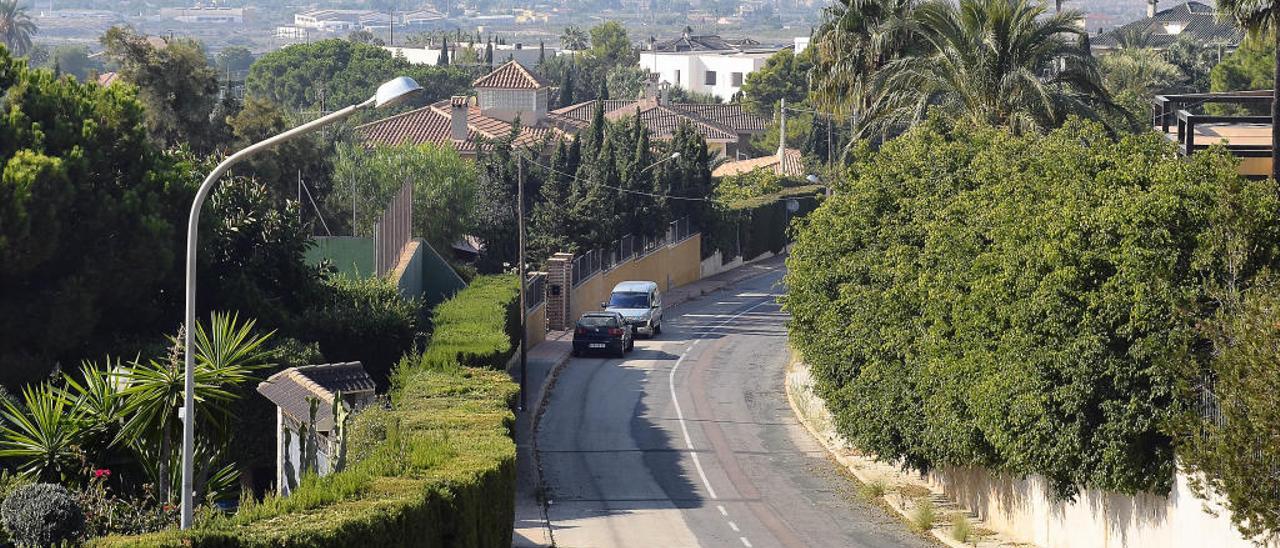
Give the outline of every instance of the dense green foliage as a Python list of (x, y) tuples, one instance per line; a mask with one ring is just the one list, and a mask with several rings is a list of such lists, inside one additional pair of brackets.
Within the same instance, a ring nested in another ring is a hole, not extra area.
[[(788, 265), (786, 308), (792, 315), (791, 338), (812, 366), (841, 432), (866, 451), (922, 469), (946, 465), (983, 466), (1012, 474), (1043, 474), (1058, 495), (1071, 496), (1084, 485), (1125, 492), (1168, 490), (1173, 477), (1173, 445), (1167, 427), (1183, 403), (1174, 388), (1182, 363), (1208, 359), (1195, 325), (1213, 305), (1205, 282), (1242, 283), (1276, 258), (1278, 207), (1275, 182), (1242, 180), (1229, 156), (1217, 151), (1181, 160), (1159, 134), (1143, 134), (1114, 141), (1097, 125), (1074, 122), (1045, 136), (1014, 136), (1005, 131), (931, 122), (885, 144), (881, 151), (859, 150), (848, 181), (804, 222)], [(1229, 261), (1231, 244), (1252, 250), (1247, 261)]]
[(125, 86), (104, 87), (55, 78), (51, 71), (32, 70), (0, 51), (0, 106), (4, 119), (0, 126), (0, 295), (0, 380), (9, 387), (45, 376), (56, 359), (71, 362), (116, 346), (121, 337), (140, 332), (160, 332), (156, 322), (166, 311), (159, 290), (170, 273), (176, 250), (176, 199), (185, 194), (186, 174), (171, 169), (169, 163), (148, 144), (143, 109)]
[(398, 76), (413, 76), (425, 89), (414, 101), (414, 105), (422, 105), (455, 95), (470, 87), (471, 75), (456, 67), (435, 67), (412, 64), (377, 46), (337, 39), (331, 39), (305, 44), (296, 44), (262, 55), (250, 68), (246, 81), (247, 94), (268, 100), (284, 108), (306, 110), (323, 109), (329, 111), (366, 101), (383, 82)]
[[(1276, 406), (1276, 389), (1280, 384), (1280, 295), (1273, 278), (1241, 292), (1223, 288), (1222, 299), (1225, 305), (1211, 321), (1205, 322), (1215, 347), (1215, 356), (1210, 366), (1202, 371), (1190, 371), (1188, 377), (1195, 380), (1186, 386), (1186, 399), (1198, 402), (1180, 421), (1179, 458), (1190, 474), (1192, 488), (1203, 494), (1217, 494), (1230, 512), (1233, 523), (1248, 537), (1260, 537), (1280, 531), (1280, 477), (1275, 474), (1276, 463), (1280, 461), (1280, 446), (1273, 441), (1280, 438), (1280, 406)], [(1238, 253), (1247, 253), (1247, 248), (1236, 248)]]
[(748, 74), (741, 89), (743, 106), (751, 111), (764, 116), (772, 116), (780, 100), (785, 98), (791, 106), (799, 105), (807, 99), (809, 91), (808, 74), (813, 68), (814, 49), (807, 49), (799, 55), (795, 55), (792, 49), (784, 49), (769, 57), (761, 68)]
[[(789, 226), (818, 207), (824, 188), (812, 185), (802, 186), (789, 186), (767, 194), (759, 194), (741, 198), (723, 204), (715, 210), (714, 219), (703, 231), (703, 258), (709, 257), (718, 249), (726, 261), (738, 255), (745, 260), (754, 259), (767, 252), (780, 253), (791, 240)], [(788, 207), (796, 207), (792, 212)], [(795, 206), (788, 206), (793, 201)]]
[(419, 332), (419, 302), (404, 298), (394, 283), (382, 278), (351, 279), (343, 276), (333, 276), (324, 280), (311, 297), (295, 331), (298, 337), (318, 342), (321, 353), (331, 362), (359, 361), (381, 389), (386, 389), (392, 367), (401, 355), (413, 348)]
[(1218, 92), (1269, 89), (1274, 81), (1275, 51), (1272, 36), (1269, 34), (1247, 36), (1242, 42), (1237, 50), (1223, 57), (1222, 61), (1213, 67), (1209, 77), (1210, 81), (1211, 91)]
[[(185, 532), (173, 530), (145, 536), (97, 539), (96, 546), (235, 546), (258, 545), (293, 546), (399, 545), (437, 547), (481, 547), (509, 544), (514, 520), (515, 447), (510, 437), (516, 388), (504, 372), (466, 368), (455, 362), (430, 360), (410, 353), (396, 371), (390, 409), (370, 408), (353, 418), (351, 464), (345, 471), (320, 478), (308, 478), (289, 497), (269, 497), (261, 503), (244, 504), (234, 516), (210, 519)], [(472, 325), (473, 313), (501, 315), (499, 301), (490, 300), (515, 292), (512, 278), (481, 278), (454, 297), (454, 311), (437, 316), (437, 331), (449, 331), (450, 317)], [(488, 332), (471, 332), (486, 340), (507, 339), (510, 354), (510, 335), (500, 322), (488, 322)]]
[(475, 278), (467, 288), (451, 299), (437, 306), (433, 313), (433, 328), (431, 342), (420, 357), (423, 365), (429, 368), (437, 368), (453, 364), (503, 370), (519, 339), (519, 318), (518, 285), (513, 275), (497, 275)]
[(452, 245), (470, 231), (477, 190), (476, 167), (474, 163), (461, 157), (450, 147), (430, 144), (382, 146), (371, 149), (353, 145), (338, 147), (333, 178), (337, 182), (328, 198), (331, 210), (349, 212), (355, 205), (356, 234), (372, 235), (374, 225), (392, 199), (405, 184), (413, 183), (413, 235), (425, 238), (434, 249), (441, 253), (448, 253)]

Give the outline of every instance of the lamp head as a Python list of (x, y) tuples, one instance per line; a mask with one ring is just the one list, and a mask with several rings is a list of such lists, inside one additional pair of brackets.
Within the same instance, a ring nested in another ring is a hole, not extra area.
[(670, 156), (669, 160), (670, 159), (675, 160), (673, 159), (677, 159), (682, 156), (680, 152), (673, 152)]
[(391, 80), (379, 86), (374, 97), (375, 101), (375, 108), (391, 107), (402, 103), (409, 98), (415, 93), (421, 91), (422, 87), (412, 78), (406, 76), (402, 76)]
[(809, 183), (814, 184), (818, 184), (820, 181), (818, 177), (815, 175), (811, 174), (806, 176), (806, 179)]

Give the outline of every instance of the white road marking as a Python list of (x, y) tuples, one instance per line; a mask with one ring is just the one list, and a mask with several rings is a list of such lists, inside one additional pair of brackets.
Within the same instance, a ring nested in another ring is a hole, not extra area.
[(722, 515), (723, 516), (727, 516), (728, 514), (724, 506), (722, 505), (717, 505), (717, 508)]
[[(766, 299), (732, 316), (715, 326), (704, 329), (701, 334), (697, 335), (675, 363), (669, 373), (669, 385), (671, 397), (687, 448), (690, 452), (696, 470), (711, 499), (719, 499), (707, 477), (693, 443), (681, 408), (678, 399), (675, 376), (680, 366), (685, 360), (690, 352), (702, 337), (715, 328), (721, 327), (734, 320), (772, 301), (772, 299)], [(743, 538), (744, 543), (748, 542)]]
[(771, 296), (770, 294), (764, 293), (749, 292), (747, 293), (743, 293), (735, 295), (735, 297), (746, 298), (755, 298)]
[(730, 527), (735, 533), (740, 531), (739, 527), (733, 521), (729, 521), (728, 524)]
[(752, 545), (746, 537), (740, 537), (739, 539), (745, 547), (750, 548), (752, 547)]
[(713, 304), (717, 305), (736, 305), (743, 304), (739, 301), (720, 301)]

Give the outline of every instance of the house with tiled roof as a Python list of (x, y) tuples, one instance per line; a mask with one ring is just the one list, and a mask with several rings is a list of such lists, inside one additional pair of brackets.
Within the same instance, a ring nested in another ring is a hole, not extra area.
[(465, 156), (474, 156), (484, 142), (508, 137), (519, 119), (520, 125), (519, 134), (515, 142), (517, 146), (539, 146), (562, 134), (549, 120), (548, 107), (551, 87), (541, 78), (513, 59), (474, 81), (475, 96), (459, 96), (357, 127), (356, 132), (366, 143), (387, 145), (433, 143), (452, 147)]
[[(517, 119), (521, 122), (516, 146), (540, 147), (559, 138), (569, 138), (591, 125), (599, 100), (592, 100), (548, 111), (551, 88), (545, 80), (516, 61), (511, 61), (472, 82), (477, 94), (467, 97), (459, 96), (357, 127), (357, 134), (367, 143), (376, 144), (433, 143), (451, 146), (465, 156), (474, 156), (484, 142), (509, 137)], [(689, 123), (707, 142), (710, 150), (727, 158), (737, 158), (751, 137), (764, 131), (769, 121), (745, 111), (737, 104), (709, 105), (670, 103), (660, 99), (654, 86), (650, 86), (642, 98), (627, 100), (603, 100), (606, 118), (613, 122), (629, 116), (638, 116), (656, 141), (670, 139), (681, 123)]]
[(304, 366), (289, 368), (272, 375), (258, 385), (257, 391), (276, 405), (277, 455), (277, 491), (284, 496), (296, 488), (303, 475), (310, 473), (325, 475), (335, 470), (338, 463), (337, 446), (344, 441), (336, 436), (337, 420), (345, 417), (335, 417), (335, 404), (347, 413), (353, 413), (368, 406), (375, 398), (376, 383), (359, 362), (347, 362)]
[(640, 52), (640, 66), (660, 76), (661, 81), (692, 91), (709, 94), (728, 100), (740, 91), (747, 75), (762, 68), (768, 58), (782, 49), (782, 46), (766, 45), (749, 38), (737, 40), (724, 39), (717, 35), (696, 35), (687, 27), (680, 37), (662, 41), (650, 38), (644, 50)]
[(760, 169), (766, 169), (779, 176), (796, 179), (802, 179), (806, 176), (806, 172), (801, 151), (793, 148), (786, 148), (779, 152), (768, 156), (723, 163), (714, 170), (712, 176), (716, 178), (739, 175)]
[(1163, 50), (1180, 38), (1187, 37), (1199, 44), (1220, 46), (1227, 52), (1235, 50), (1243, 38), (1243, 33), (1232, 21), (1219, 19), (1213, 6), (1198, 2), (1186, 2), (1161, 10), (1157, 0), (1148, 0), (1148, 17), (1121, 26), (1091, 39), (1091, 47), (1097, 54), (1120, 48), (1131, 38), (1139, 38), (1148, 47)]
[[(708, 105), (685, 103), (670, 103), (653, 94), (632, 100), (603, 100), (603, 110), (607, 120), (617, 121), (630, 116), (636, 116), (650, 132), (653, 140), (669, 140), (681, 123), (689, 123), (693, 128), (707, 143), (709, 151), (730, 159), (737, 158), (746, 152), (750, 138), (765, 131), (768, 121), (756, 115), (746, 112), (740, 104), (724, 104)], [(600, 100), (590, 100), (551, 111), (549, 117), (556, 126), (569, 133), (576, 133), (591, 125)]]

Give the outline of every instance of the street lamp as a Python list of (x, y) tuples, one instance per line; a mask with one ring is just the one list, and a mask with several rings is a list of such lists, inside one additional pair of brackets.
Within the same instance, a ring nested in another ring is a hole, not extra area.
[(199, 221), (201, 209), (214, 184), (230, 167), (256, 153), (349, 117), (358, 111), (398, 105), (423, 88), (410, 77), (398, 77), (381, 85), (373, 97), (361, 103), (347, 107), (247, 147), (229, 156), (214, 168), (198, 188), (190, 213), (187, 234), (185, 281), (186, 285), (185, 310), (185, 379), (183, 407), (178, 410), (183, 423), (181, 518), (180, 525), (183, 530), (192, 526), (194, 435), (195, 414), (194, 409), (194, 348), (195, 324), (196, 253)]
[(673, 152), (667, 157), (661, 160), (659, 160), (648, 166), (644, 168), (637, 173), (637, 177), (652, 168), (669, 161), (677, 159), (681, 156), (681, 152)]

